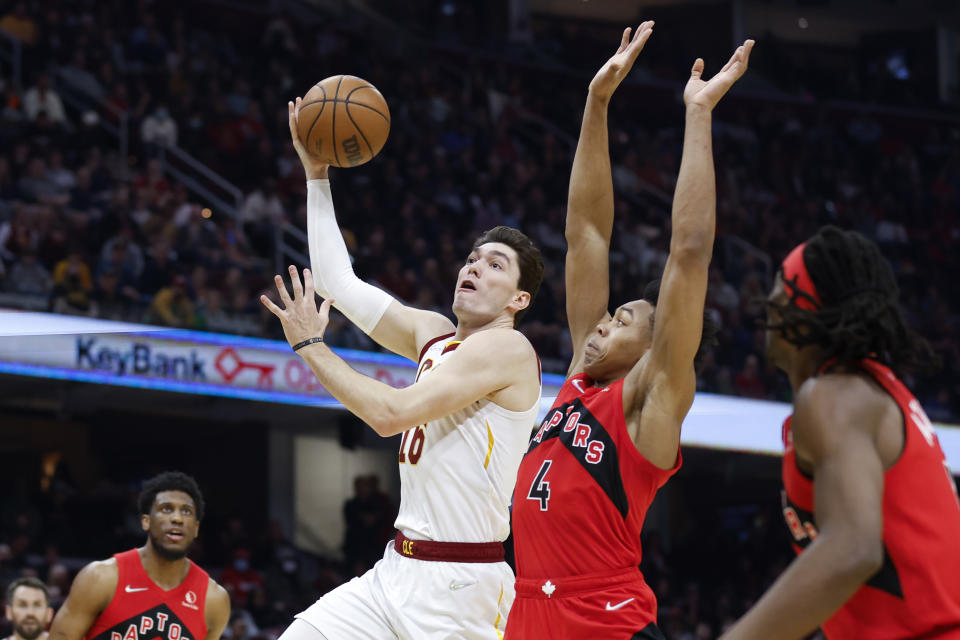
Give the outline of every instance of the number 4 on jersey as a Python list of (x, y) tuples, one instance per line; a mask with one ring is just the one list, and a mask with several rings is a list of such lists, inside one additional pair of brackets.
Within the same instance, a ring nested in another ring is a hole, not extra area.
[(549, 482), (544, 479), (553, 461), (548, 459), (543, 462), (530, 487), (528, 494), (527, 499), (539, 501), (539, 507), (541, 511), (547, 511), (550, 494)]

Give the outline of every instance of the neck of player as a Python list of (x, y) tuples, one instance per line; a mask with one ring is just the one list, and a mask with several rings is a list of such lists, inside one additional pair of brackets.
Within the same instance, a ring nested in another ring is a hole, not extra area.
[(185, 557), (174, 560), (166, 559), (157, 552), (152, 543), (148, 540), (145, 546), (138, 549), (142, 565), (152, 581), (165, 590), (174, 588), (181, 584), (189, 571), (190, 561)]
[(498, 328), (514, 329), (514, 320), (512, 315), (505, 313), (492, 319), (488, 318), (474, 318), (468, 315), (458, 316), (457, 326), (454, 340), (461, 341), (474, 334), (480, 331)]
[(797, 350), (787, 365), (781, 369), (788, 375), (794, 396), (806, 380), (816, 375), (818, 370), (825, 362), (825, 358), (822, 351), (819, 347), (809, 346), (802, 349)]

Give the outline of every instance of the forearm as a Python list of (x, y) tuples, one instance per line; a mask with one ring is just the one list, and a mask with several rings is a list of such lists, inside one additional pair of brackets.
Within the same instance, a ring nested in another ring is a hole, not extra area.
[(308, 181), (307, 211), (308, 215), (308, 245), (315, 289), (322, 297), (335, 299), (337, 308), (352, 322), (367, 334), (372, 332), (392, 300), (390, 295), (359, 279), (354, 272), (346, 246), (336, 220), (329, 181), (322, 179)]
[(821, 537), (807, 548), (788, 568), (752, 609), (721, 637), (725, 640), (744, 640), (776, 638), (782, 640), (801, 639), (823, 623), (852, 596), (869, 577), (871, 570), (856, 562), (857, 550), (849, 545), (841, 545)]
[(577, 147), (572, 167), (568, 198), (568, 209), (566, 227), (568, 241), (574, 240), (584, 226), (592, 226), (602, 233), (608, 242), (611, 235), (614, 209), (614, 195), (609, 151), (607, 113), (609, 100), (597, 97), (591, 91), (587, 98)]
[(361, 374), (352, 368), (324, 343), (316, 343), (301, 349), (298, 353), (311, 368), (318, 380), (329, 393), (340, 402), (352, 413), (365, 422), (381, 436), (386, 437), (399, 433), (414, 424), (404, 425), (399, 391), (377, 380)]
[(693, 252), (698, 255), (705, 255), (709, 259), (712, 249), (715, 232), (716, 189), (711, 128), (711, 110), (697, 105), (687, 106), (682, 157), (673, 203), (672, 220), (671, 252)]

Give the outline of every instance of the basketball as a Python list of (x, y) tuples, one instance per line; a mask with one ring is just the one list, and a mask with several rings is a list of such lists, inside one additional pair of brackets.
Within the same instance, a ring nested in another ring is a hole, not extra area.
[(347, 75), (338, 75), (326, 78), (312, 87), (302, 99), (298, 119), (298, 132), (302, 142), (309, 153), (336, 167), (352, 167), (361, 165), (371, 160), (384, 146), (390, 130), (390, 116), (387, 104), (383, 96), (372, 84), (358, 77)]

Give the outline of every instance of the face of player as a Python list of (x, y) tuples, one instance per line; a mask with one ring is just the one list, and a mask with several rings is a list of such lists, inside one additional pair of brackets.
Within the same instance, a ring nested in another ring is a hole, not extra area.
[(181, 491), (162, 491), (157, 493), (150, 514), (140, 516), (143, 530), (148, 532), (148, 541), (159, 555), (168, 560), (178, 560), (186, 556), (199, 531), (199, 522), (197, 518), (196, 507), (192, 498), (188, 493)]
[[(767, 328), (765, 335), (765, 348), (767, 361), (783, 370), (788, 370), (792, 357), (796, 352), (796, 348), (784, 338), (780, 331)], [(782, 275), (778, 272), (774, 285), (766, 301), (779, 305), (786, 305), (789, 301), (789, 297), (783, 285)], [(780, 313), (773, 307), (767, 304), (767, 326), (779, 324), (782, 319)]]
[(648, 350), (652, 342), (653, 330), (652, 321), (655, 308), (646, 300), (635, 300), (619, 307), (612, 316), (607, 317), (597, 325), (593, 334), (588, 340), (584, 349), (584, 371), (592, 380), (605, 382), (619, 379), (625, 376)]
[(509, 309), (515, 312), (527, 307), (530, 301), (529, 293), (518, 290), (518, 283), (520, 275), (518, 256), (512, 248), (502, 243), (491, 242), (482, 245), (469, 254), (464, 265), (459, 271), (452, 309), (459, 321), (467, 320), (483, 323), (495, 319)]
[(23, 585), (15, 590), (10, 602), (6, 606), (6, 616), (12, 623), (15, 635), (23, 640), (36, 640), (46, 629), (53, 617), (54, 610), (50, 607), (44, 592), (40, 589)]

